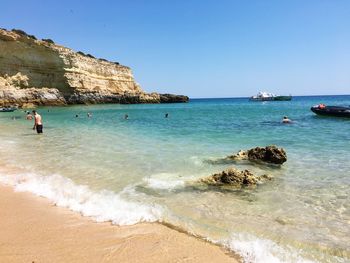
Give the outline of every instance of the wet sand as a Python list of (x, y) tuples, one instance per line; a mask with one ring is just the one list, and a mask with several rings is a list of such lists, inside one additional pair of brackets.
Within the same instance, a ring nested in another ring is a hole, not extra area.
[(172, 229), (157, 223), (146, 223), (129, 226), (115, 226), (108, 223), (97, 223), (88, 218), (82, 216), (67, 209), (55, 206), (45, 199), (34, 195), (30, 193), (14, 192), (12, 188), (5, 186), (0, 186), (0, 262), (27, 262), (31, 263), (50, 262), (151, 262), (218, 262), (222, 263), (229, 262), (238, 262), (237, 257), (221, 248), (212, 244)]

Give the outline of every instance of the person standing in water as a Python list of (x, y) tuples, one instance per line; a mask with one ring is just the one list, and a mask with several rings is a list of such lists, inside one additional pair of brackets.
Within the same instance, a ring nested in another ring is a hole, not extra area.
[(34, 123), (33, 130), (35, 130), (35, 128), (38, 134), (42, 134), (43, 132), (42, 118), (41, 115), (39, 115), (34, 109), (32, 112), (34, 115)]

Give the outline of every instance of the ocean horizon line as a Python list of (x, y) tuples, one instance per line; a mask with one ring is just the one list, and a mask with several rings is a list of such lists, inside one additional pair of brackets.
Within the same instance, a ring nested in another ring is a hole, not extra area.
[[(196, 100), (213, 99), (248, 99), (252, 96), (248, 96), (230, 97), (190, 97), (189, 95), (189, 99), (192, 100)], [(340, 96), (338, 97), (345, 96), (350, 96), (350, 94), (327, 94), (325, 95), (292, 95), (292, 97), (329, 97)]]

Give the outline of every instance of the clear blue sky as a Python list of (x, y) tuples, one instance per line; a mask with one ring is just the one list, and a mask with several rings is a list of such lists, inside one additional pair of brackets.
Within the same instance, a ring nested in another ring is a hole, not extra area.
[(76, 1), (72, 0), (48, 1), (7, 1), (1, 0), (0, 26), (8, 29), (19, 28), (39, 38), (50, 38), (62, 45), (130, 66), (133, 70), (137, 82), (147, 91), (168, 92), (188, 95), (192, 97), (233, 97), (254, 95), (260, 90), (265, 90), (280, 94), (307, 95), (314, 94), (350, 94), (350, 0), (331, 0), (327, 1), (319, 0), (275, 0), (240, 1), (168, 0)]

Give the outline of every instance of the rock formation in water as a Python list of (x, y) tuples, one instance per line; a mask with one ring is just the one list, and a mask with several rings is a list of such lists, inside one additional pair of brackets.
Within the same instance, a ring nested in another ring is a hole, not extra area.
[(254, 186), (263, 181), (272, 179), (273, 178), (268, 175), (264, 175), (260, 176), (254, 175), (253, 173), (248, 170), (240, 171), (234, 168), (230, 168), (228, 169), (223, 171), (219, 173), (214, 174), (208, 177), (200, 179), (200, 182), (208, 185), (215, 186), (219, 186), (228, 185), (237, 187), (248, 186)]
[(237, 161), (246, 160), (254, 162), (280, 165), (287, 161), (287, 156), (285, 151), (283, 148), (279, 148), (273, 145), (269, 145), (271, 146), (253, 148), (249, 150), (241, 150), (237, 153), (233, 155), (227, 156), (228, 157), (212, 160), (207, 160), (208, 163), (215, 164), (220, 164), (229, 163)]
[(21, 106), (26, 104), (47, 105), (81, 104), (90, 103), (163, 103), (188, 102), (188, 96), (152, 93), (145, 93), (135, 81), (130, 68), (115, 62), (110, 62), (104, 59), (96, 59), (92, 55), (74, 51), (70, 49), (56, 44), (50, 39), (37, 40), (34, 36), (29, 35), (20, 30), (8, 31), (0, 28), (0, 105), (17, 105)]
[(253, 148), (249, 150), (245, 151), (240, 151), (236, 154), (231, 156), (226, 157), (229, 159), (238, 160), (243, 160), (247, 159), (251, 161), (257, 161), (266, 163), (277, 164), (282, 164), (287, 161), (287, 156), (285, 151), (283, 148), (279, 148), (273, 145), (269, 145), (271, 146)]

